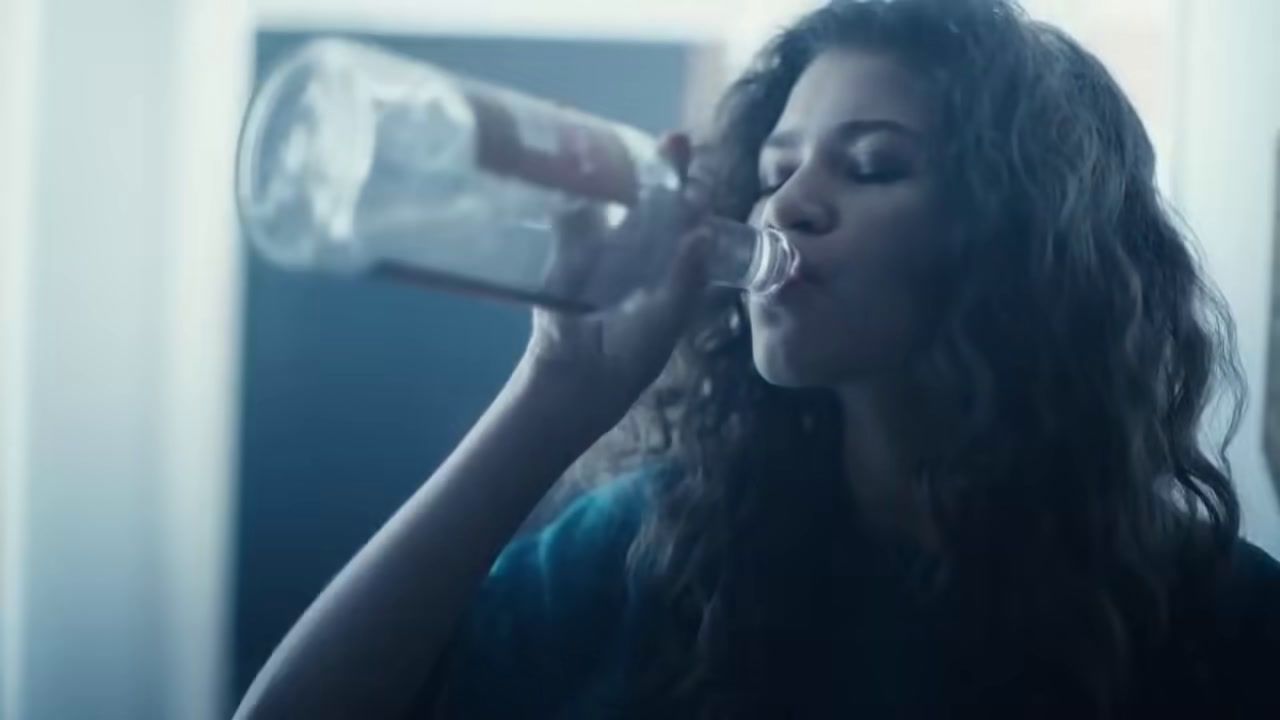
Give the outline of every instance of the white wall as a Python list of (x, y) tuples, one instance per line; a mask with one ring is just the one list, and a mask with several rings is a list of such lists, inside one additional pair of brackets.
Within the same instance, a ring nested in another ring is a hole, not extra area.
[(261, 25), (292, 28), (333, 27), (378, 31), (444, 34), (616, 38), (703, 41), (725, 47), (730, 67), (745, 61), (776, 30), (798, 14), (824, 4), (824, 0), (600, 0), (591, 3), (580, 0), (487, 0), (471, 3), (448, 0), (254, 0), (255, 16)]
[(1172, 162), (1172, 196), (1203, 246), (1209, 270), (1229, 300), (1239, 327), (1240, 347), (1251, 388), (1249, 409), (1231, 456), (1243, 499), (1246, 535), (1280, 557), (1280, 507), (1262, 450), (1262, 423), (1271, 290), (1272, 240), (1275, 220), (1277, 142), (1280, 138), (1280, 2), (1269, 0), (1177, 0), (1178, 45), (1183, 59), (1178, 86), (1177, 121)]
[(18, 348), (27, 331), (27, 238), (31, 219), (31, 193), (29, 183), (33, 159), (35, 77), (34, 68), (38, 22), (35, 0), (9, 0), (0, 6), (0, 157), (5, 159), (0, 164), (0, 718), (18, 718), (15, 705), (23, 675), (21, 665), (14, 661), (23, 643), (22, 596), (15, 582), (22, 557), (25, 526), (20, 508), (24, 506), (23, 487), (13, 481), (25, 475), (25, 439), (22, 418), (25, 413), (24, 354)]
[(734, 28), (763, 21), (782, 20), (800, 11), (823, 4), (821, 0), (613, 0), (585, 4), (576, 0), (487, 0), (465, 4), (448, 0), (255, 0), (253, 6), (257, 20), (263, 24), (297, 26), (336, 23), (343, 27), (374, 27), (428, 33), (470, 33), (489, 35), (675, 38), (723, 37)]
[(6, 271), (6, 319), (4, 389), (21, 391), (0, 396), (4, 438), (5, 602), (3, 612), (4, 716), (24, 720), (201, 720), (225, 716), (224, 699), (232, 433), (239, 252), (230, 197), (230, 165), (249, 62), (247, 6), (236, 0), (7, 0), (3, 16), (6, 81), (0, 88), (0, 108), (16, 114), (4, 124), (5, 258), (22, 264)]

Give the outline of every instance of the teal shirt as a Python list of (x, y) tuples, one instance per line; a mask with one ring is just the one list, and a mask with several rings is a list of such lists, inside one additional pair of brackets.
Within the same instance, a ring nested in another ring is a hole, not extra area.
[[(620, 717), (629, 647), (644, 630), (646, 613), (658, 611), (628, 579), (626, 557), (641, 522), (652, 473), (634, 472), (579, 498), (545, 529), (512, 542), (500, 556), (456, 634), (450, 653), (425, 689), (416, 717), (594, 720)], [(788, 717), (932, 718), (941, 717), (1080, 717), (1056, 701), (1053, 673), (1032, 684), (1011, 675), (998, 684), (977, 683), (993, 665), (980, 638), (970, 637), (945, 607), (929, 607), (909, 591), (899, 563), (873, 552), (849, 552), (835, 567), (832, 597), (806, 621), (822, 631), (823, 643), (784, 662), (803, 669), (788, 702)], [(1160, 647), (1134, 648), (1136, 682), (1118, 717), (1280, 717), (1280, 697), (1270, 689), (1280, 674), (1280, 565), (1254, 546), (1240, 542), (1232, 577), (1211, 609), (1199, 609)]]
[(517, 539), (499, 556), (458, 634), (445, 672), (431, 691), (439, 694), (447, 715), (468, 718), (599, 718), (610, 714), (618, 695), (628, 631), (634, 626), (629, 614), (637, 607), (626, 571), (626, 556), (643, 516), (645, 471), (620, 478), (575, 500), (554, 522), (535, 534)]

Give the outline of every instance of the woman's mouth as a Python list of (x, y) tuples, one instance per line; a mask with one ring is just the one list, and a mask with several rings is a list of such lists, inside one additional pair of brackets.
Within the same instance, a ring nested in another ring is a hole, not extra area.
[(798, 259), (782, 282), (768, 291), (761, 293), (757, 296), (762, 302), (771, 303), (780, 302), (793, 294), (801, 288), (815, 284), (816, 279), (811, 271), (802, 259)]

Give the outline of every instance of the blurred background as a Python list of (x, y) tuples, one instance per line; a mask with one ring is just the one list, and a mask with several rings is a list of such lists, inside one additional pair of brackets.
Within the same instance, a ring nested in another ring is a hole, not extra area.
[[(0, 17), (0, 717), (18, 720), (225, 718), (266, 656), (310, 598), (458, 440), (500, 386), (527, 337), (524, 310), (418, 290), (280, 273), (244, 253), (234, 215), (231, 171), (240, 114), (256, 79), (275, 58), (317, 32), (351, 34), (656, 131), (701, 123), (720, 89), (777, 26), (819, 3), (815, 0), (474, 0), (3, 0)], [(1211, 272), (1234, 308), (1252, 402), (1231, 456), (1244, 502), (1246, 535), (1280, 555), (1280, 510), (1267, 454), (1273, 290), (1272, 267), (1280, 199), (1280, 4), (1271, 0), (1027, 0), (1028, 11), (1065, 27), (1104, 59), (1137, 103), (1159, 148), (1163, 188), (1199, 238)]]

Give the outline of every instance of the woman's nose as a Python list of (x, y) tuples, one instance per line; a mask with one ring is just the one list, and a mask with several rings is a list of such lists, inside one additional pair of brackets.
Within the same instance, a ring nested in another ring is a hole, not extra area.
[(814, 177), (815, 173), (799, 170), (776, 191), (767, 204), (764, 215), (769, 223), (785, 231), (815, 236), (825, 235), (833, 231), (837, 223), (837, 214), (834, 207), (827, 199), (821, 187), (820, 178)]

